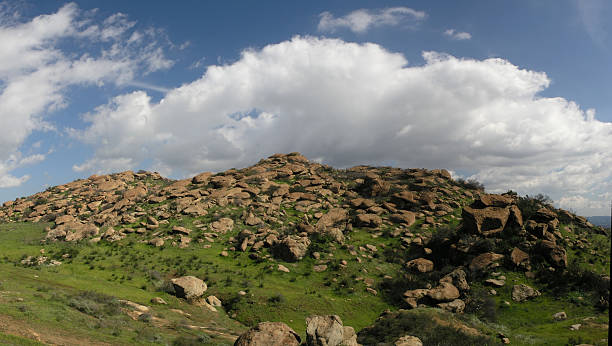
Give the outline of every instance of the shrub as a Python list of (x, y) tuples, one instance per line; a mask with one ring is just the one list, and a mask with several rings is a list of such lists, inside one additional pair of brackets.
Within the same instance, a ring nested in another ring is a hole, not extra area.
[(70, 298), (68, 305), (88, 315), (96, 317), (115, 315), (120, 312), (120, 305), (117, 299), (111, 296), (91, 291), (83, 291)]
[(519, 197), (517, 201), (517, 205), (521, 212), (523, 220), (527, 220), (531, 218), (535, 213), (539, 209), (544, 206), (551, 206), (553, 202), (549, 196), (542, 194), (538, 194), (532, 197), (528, 195), (523, 197)]
[(195, 338), (189, 338), (184, 336), (180, 336), (173, 340), (171, 345), (174, 346), (190, 346), (201, 345), (210, 341), (211, 339), (208, 335), (204, 334), (200, 334)]
[(447, 326), (439, 322), (445, 315), (439, 315), (431, 311), (403, 310), (377, 320), (372, 326), (364, 328), (359, 332), (357, 341), (361, 344), (366, 345), (376, 345), (382, 342), (391, 343), (404, 335), (411, 335), (419, 337), (422, 341), (424, 345), (453, 345), (457, 346), (468, 345), (495, 345), (500, 344), (496, 341), (492, 340), (485, 336), (475, 336), (462, 333), (452, 326), (452, 320)]
[(476, 190), (480, 191), (484, 191), (485, 190), (485, 186), (481, 183), (478, 181), (474, 179), (469, 179), (467, 180), (460, 178), (454, 180), (455, 184), (466, 189)]
[(489, 322), (497, 322), (497, 308), (495, 300), (484, 290), (480, 290), (475, 290), (467, 297), (466, 301), (466, 305), (465, 312), (470, 313), (476, 314), (480, 318)]
[(275, 304), (281, 304), (286, 302), (286, 298), (281, 294), (279, 293), (272, 296), (268, 299), (269, 302)]

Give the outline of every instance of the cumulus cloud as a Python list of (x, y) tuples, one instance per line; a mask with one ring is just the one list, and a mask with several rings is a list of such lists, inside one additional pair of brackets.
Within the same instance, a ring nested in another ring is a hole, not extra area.
[[(28, 178), (10, 176), (10, 171), (33, 161), (20, 158), (20, 147), (32, 132), (53, 130), (54, 126), (48, 120), (48, 114), (67, 105), (64, 93), (69, 86), (82, 85), (101, 85), (105, 83), (125, 84), (131, 81), (138, 75), (169, 67), (172, 62), (165, 57), (154, 32), (140, 32), (134, 29), (135, 23), (128, 20), (126, 15), (118, 13), (100, 21), (96, 21), (94, 12), (83, 12), (75, 4), (71, 3), (60, 8), (57, 12), (28, 19), (21, 18), (16, 10), (7, 5), (0, 6), (0, 45), (2, 49), (0, 56), (0, 187), (17, 186)], [(71, 45), (77, 45), (82, 52), (77, 54), (65, 49)]]
[(347, 28), (356, 33), (363, 33), (372, 27), (389, 26), (395, 26), (404, 23), (413, 24), (426, 18), (426, 13), (422, 11), (417, 11), (407, 7), (395, 7), (375, 10), (361, 9), (353, 11), (342, 17), (334, 17), (334, 15), (327, 11), (320, 14), (320, 20), (318, 26), (318, 30), (324, 32), (333, 32), (340, 28)]
[(492, 191), (514, 190), (524, 194), (547, 193), (556, 201), (575, 196), (598, 201), (597, 192), (610, 191), (612, 176), (612, 123), (599, 122), (591, 110), (585, 111), (567, 99), (538, 96), (551, 83), (545, 73), (522, 69), (503, 59), (462, 59), (434, 52), (425, 52), (423, 66), (409, 66), (404, 56), (371, 43), (357, 44), (335, 39), (296, 37), (291, 40), (267, 46), (260, 50), (245, 50), (238, 61), (224, 66), (210, 66), (201, 78), (172, 90), (158, 103), (141, 91), (119, 96), (86, 116), (88, 127), (72, 134), (95, 148), (95, 156), (75, 168), (103, 172), (111, 167), (119, 169), (135, 168), (146, 162), (175, 176), (247, 166), (273, 153), (298, 151), (338, 167), (367, 163), (411, 167), (447, 168), (481, 181)]
[(450, 37), (451, 39), (458, 40), (468, 40), (472, 38), (471, 34), (467, 32), (461, 32), (457, 31), (454, 29), (449, 29), (445, 31), (444, 30), (444, 35)]

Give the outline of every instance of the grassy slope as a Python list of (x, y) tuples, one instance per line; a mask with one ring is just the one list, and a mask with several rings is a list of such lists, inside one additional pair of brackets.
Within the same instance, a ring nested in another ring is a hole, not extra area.
[[(368, 231), (356, 228), (349, 241), (353, 245), (375, 244), (380, 251), (371, 258), (363, 258), (363, 263), (357, 263), (347, 250), (337, 245), (332, 258), (324, 256), (330, 269), (322, 273), (311, 272), (316, 260), (307, 258), (297, 264), (280, 262), (291, 269), (291, 273), (278, 272), (268, 261), (258, 263), (248, 258), (248, 253), (233, 253), (225, 258), (218, 255), (225, 247), (217, 240), (208, 250), (196, 242), (186, 249), (179, 249), (168, 245), (161, 248), (155, 248), (136, 242), (134, 235), (118, 243), (79, 244), (57, 243), (40, 246), (44, 225), (36, 224), (0, 224), (0, 314), (26, 322), (35, 330), (60, 330), (65, 337), (108, 342), (113, 344), (170, 342), (181, 335), (194, 338), (203, 333), (180, 328), (183, 323), (208, 327), (218, 331), (240, 333), (247, 328), (231, 320), (223, 311), (213, 313), (184, 302), (158, 290), (162, 280), (151, 279), (152, 270), (164, 275), (189, 274), (204, 278), (209, 285), (209, 292), (232, 304), (229, 314), (249, 326), (259, 321), (284, 321), (304, 336), (304, 318), (309, 315), (333, 313), (341, 316), (344, 322), (358, 330), (372, 323), (382, 310), (393, 307), (381, 297), (366, 292), (362, 277), (379, 282), (384, 274), (394, 275), (401, 269), (398, 265), (387, 263), (382, 255), (382, 244), (391, 247), (397, 244), (398, 239), (383, 237), (374, 238)], [(498, 318), (486, 321), (488, 329), (502, 332), (511, 338), (513, 344), (558, 344), (586, 342), (594, 344), (603, 344), (601, 340), (607, 336), (608, 312), (598, 312), (589, 303), (578, 300), (584, 293), (574, 290), (561, 297), (552, 296), (542, 284), (526, 279), (523, 273), (503, 271), (509, 281), (505, 287), (497, 289), (499, 294), (494, 299)], [(96, 317), (80, 312), (72, 306), (81, 291), (93, 291), (151, 306), (149, 302), (152, 297), (161, 296), (168, 302), (168, 306), (154, 306), (154, 315), (171, 321), (170, 325), (158, 329), (148, 322), (133, 321), (122, 313)], [(569, 260), (576, 258), (587, 267), (609, 273), (609, 259), (602, 260), (600, 253), (605, 250), (604, 236), (594, 236), (594, 243), (601, 248), (593, 255), (588, 250), (568, 252)], [(15, 264), (25, 255), (38, 255), (42, 247), (51, 258), (57, 258), (65, 253), (74, 253), (74, 257), (58, 267), (26, 268)], [(514, 303), (510, 298), (511, 286), (517, 283), (527, 283), (542, 290), (544, 295), (527, 303)], [(553, 322), (552, 314), (564, 310), (569, 316), (567, 321)], [(193, 314), (190, 320), (170, 310), (172, 307)], [(346, 268), (333, 272), (343, 258), (349, 263)], [(568, 326), (580, 322), (584, 327), (578, 331), (570, 331)], [(211, 344), (231, 343), (228, 339), (212, 338)], [(328, 243), (317, 244), (324, 255), (329, 249)], [(192, 219), (185, 218), (179, 223), (192, 227)], [(243, 297), (236, 294), (241, 289), (248, 293)], [(485, 289), (476, 282), (472, 289)], [(236, 232), (244, 227), (238, 223)], [(512, 302), (507, 308), (503, 301)]]

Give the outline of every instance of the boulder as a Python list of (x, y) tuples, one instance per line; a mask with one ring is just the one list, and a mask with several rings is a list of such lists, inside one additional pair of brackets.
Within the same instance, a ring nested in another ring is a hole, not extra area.
[(308, 237), (302, 237), (294, 235), (289, 235), (282, 239), (277, 241), (272, 248), (272, 252), (274, 256), (288, 262), (295, 262), (301, 260), (306, 254), (311, 242)]
[(542, 240), (539, 244), (538, 251), (543, 254), (549, 263), (553, 266), (557, 268), (567, 268), (567, 255), (566, 251), (562, 246), (558, 245), (551, 241), (547, 240)]
[(438, 307), (444, 310), (454, 313), (463, 313), (464, 310), (466, 305), (464, 301), (459, 299), (458, 299), (453, 300), (453, 301), (445, 303), (441, 303), (437, 304)]
[(510, 215), (510, 208), (490, 207), (482, 209), (477, 209), (467, 206), (463, 208), (462, 215), (465, 227), (470, 231), (485, 236), (492, 235), (503, 231)]
[(355, 221), (357, 226), (368, 227), (377, 227), (381, 225), (382, 223), (382, 218), (379, 216), (375, 214), (358, 214)]
[(525, 267), (527, 270), (527, 267), (529, 263), (529, 255), (525, 252), (516, 247), (514, 247), (510, 255), (511, 260), (514, 265), (518, 267)]
[(356, 345), (356, 335), (354, 331), (351, 327), (344, 327), (340, 317), (336, 315), (328, 315), (318, 316), (311, 316), (306, 319), (307, 326), (306, 333), (306, 345), (311, 346), (319, 346)]
[(405, 291), (403, 295), (404, 297), (404, 301), (408, 304), (410, 308), (416, 308), (418, 305), (417, 301), (423, 298), (428, 294), (429, 290), (427, 289), (415, 289), (413, 290), (409, 290)]
[(467, 291), (471, 289), (467, 281), (467, 276), (464, 270), (460, 267), (455, 269), (451, 272), (439, 280), (440, 283), (445, 282), (451, 283), (455, 286), (461, 291)]
[(491, 252), (487, 252), (479, 255), (472, 260), (469, 266), (469, 269), (474, 272), (477, 271), (485, 271), (489, 269), (494, 268), (500, 266), (496, 262), (504, 258), (504, 255)]
[(416, 217), (415, 213), (411, 212), (402, 212), (404, 213), (399, 213), (390, 215), (390, 219), (392, 222), (405, 224), (407, 228), (408, 227), (411, 226), (416, 221)]
[(218, 220), (211, 223), (210, 226), (211, 230), (215, 232), (221, 233), (225, 233), (233, 228), (234, 224), (233, 220), (229, 218), (222, 218)]
[(391, 201), (401, 209), (407, 209), (414, 206), (418, 205), (418, 201), (417, 203), (415, 195), (412, 191), (403, 190), (397, 193), (396, 193), (391, 196)]
[(536, 211), (536, 212), (532, 218), (536, 221), (539, 222), (547, 223), (557, 218), (557, 214), (553, 211), (547, 208), (541, 208)]
[(514, 285), (512, 289), (512, 293), (511, 295), (513, 300), (517, 302), (521, 302), (540, 296), (540, 292), (527, 285), (523, 284), (518, 284), (520, 285)]
[(554, 320), (559, 321), (566, 320), (567, 318), (567, 314), (563, 311), (556, 313), (552, 316)]
[(374, 173), (368, 172), (364, 178), (363, 182), (359, 188), (365, 195), (372, 197), (385, 195), (389, 192), (390, 188), (390, 184), (382, 179), (381, 177)]
[(279, 345), (294, 346), (299, 346), (301, 342), (301, 339), (295, 331), (285, 324), (281, 322), (261, 322), (241, 335), (234, 344), (234, 346), (275, 346)]
[(207, 286), (205, 282), (198, 278), (193, 276), (182, 276), (184, 277), (175, 278), (171, 280), (175, 291), (175, 295), (180, 298), (184, 298), (190, 300), (198, 298), (202, 296), (207, 289)]
[(345, 222), (348, 218), (348, 210), (341, 208), (332, 208), (318, 220), (315, 228), (320, 231), (326, 228), (331, 227), (338, 223)]
[(439, 286), (433, 288), (428, 291), (427, 296), (436, 301), (441, 302), (445, 302), (452, 301), (459, 298), (460, 294), (458, 289), (453, 285), (447, 282), (442, 282)]
[(481, 194), (479, 198), (476, 203), (480, 208), (493, 207), (498, 207), (503, 208), (513, 204), (514, 202), (513, 198), (506, 195), (490, 194)]
[(213, 295), (206, 297), (206, 302), (210, 305), (214, 307), (221, 307), (222, 305), (222, 303), (220, 299)]
[(205, 172), (201, 173), (192, 178), (192, 183), (195, 184), (207, 184), (212, 174), (211, 172)]
[(424, 258), (418, 258), (413, 260), (412, 260), (407, 263), (407, 268), (423, 273), (425, 273), (433, 271), (434, 267), (434, 263), (431, 261)]

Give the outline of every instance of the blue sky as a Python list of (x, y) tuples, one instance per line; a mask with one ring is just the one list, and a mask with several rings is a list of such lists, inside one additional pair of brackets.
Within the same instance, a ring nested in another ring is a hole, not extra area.
[(307, 2), (97, 1), (7, 1), (0, 6), (0, 44), (7, 48), (0, 56), (0, 129), (0, 145), (0, 200), (11, 199), (92, 174), (134, 169), (154, 170), (178, 179), (203, 171), (245, 166), (275, 152), (301, 151), (311, 158), (340, 167), (370, 163), (406, 167), (449, 168), (457, 176), (477, 178), (495, 193), (512, 189), (524, 194), (547, 193), (561, 206), (586, 215), (607, 215), (606, 201), (612, 199), (612, 83), (612, 5), (603, 0), (551, 1), (311, 1)]

